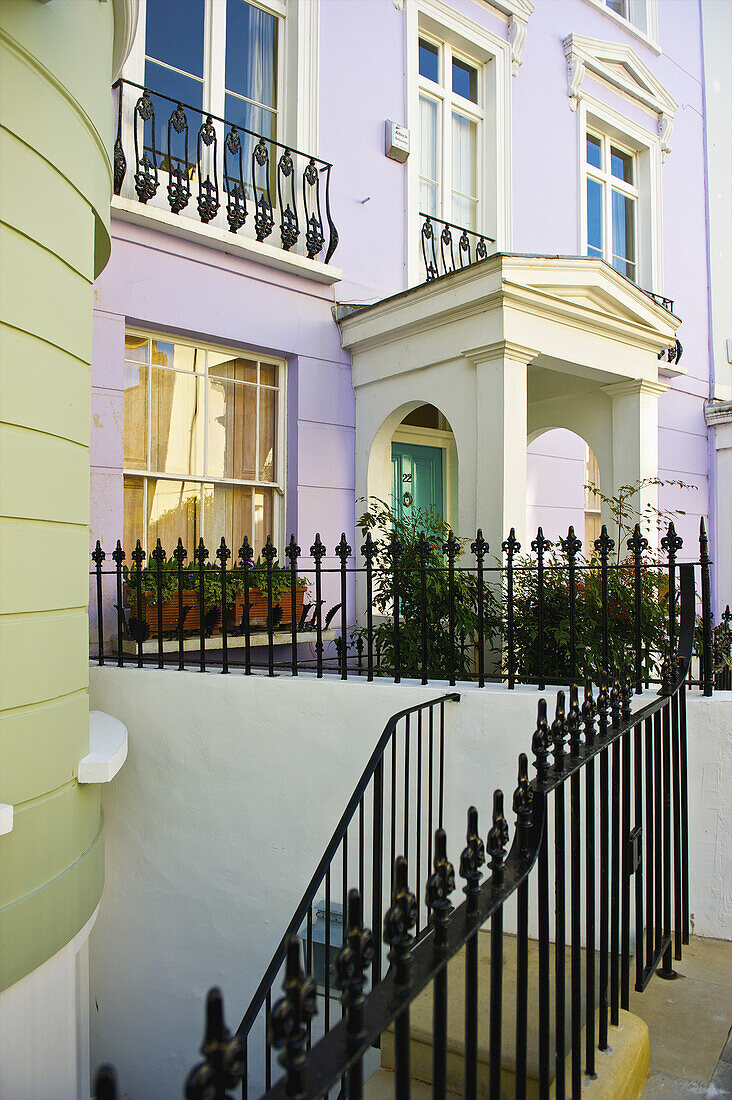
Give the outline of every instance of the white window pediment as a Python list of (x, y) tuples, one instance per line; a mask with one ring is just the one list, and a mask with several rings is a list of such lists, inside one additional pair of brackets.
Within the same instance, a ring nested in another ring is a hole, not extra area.
[(587, 71), (604, 80), (630, 99), (657, 113), (663, 159), (671, 149), (670, 140), (673, 118), (678, 104), (658, 79), (629, 46), (600, 40), (571, 33), (563, 40), (568, 69), (568, 92), (571, 110), (576, 110), (578, 103), (583, 97), (582, 85)]
[(482, 0), (483, 4), (495, 13), (508, 19), (508, 38), (511, 49), (512, 75), (517, 77), (522, 61), (522, 55), (527, 33), (528, 21), (535, 8), (534, 0)]

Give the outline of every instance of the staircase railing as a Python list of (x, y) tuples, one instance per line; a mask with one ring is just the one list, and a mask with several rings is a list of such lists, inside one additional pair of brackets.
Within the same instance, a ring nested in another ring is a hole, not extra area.
[[(300, 933), (307, 976), (321, 979), (323, 1033), (328, 1034), (337, 1005), (331, 1006), (331, 995), (338, 992), (332, 969), (332, 958), (343, 945), (340, 934), (347, 907), (347, 888), (350, 881), (358, 881), (360, 898), (369, 902), (375, 930), (372, 981), (375, 986), (382, 979), (381, 918), (391, 887), (389, 872), (398, 851), (405, 851), (411, 856), (417, 884), (426, 879), (432, 860), (433, 829), (442, 827), (444, 807), (445, 703), (459, 701), (460, 694), (449, 693), (397, 712), (389, 719), (249, 1006), (236, 1032), (242, 1044), (243, 1063), (242, 1096), (247, 1097), (248, 1078), (260, 1076), (268, 1089), (272, 1080), (272, 991), (285, 964), (290, 941)], [(323, 942), (318, 944), (316, 899), (322, 891)], [(252, 1043), (257, 1042), (257, 1024), (264, 1026), (258, 1042), (262, 1058), (252, 1057)], [(420, 928), (427, 912), (419, 907), (417, 917)], [(409, 832), (417, 814), (415, 833)]]

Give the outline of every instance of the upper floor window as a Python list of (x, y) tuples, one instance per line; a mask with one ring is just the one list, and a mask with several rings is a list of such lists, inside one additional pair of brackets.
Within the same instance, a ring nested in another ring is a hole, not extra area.
[[(278, 55), (282, 19), (272, 11), (244, 0), (145, 0), (144, 83), (151, 91), (161, 93), (192, 107), (224, 117), (230, 122), (270, 139), (278, 139), (279, 88)], [(160, 100), (160, 106), (153, 95), (157, 116), (163, 120), (170, 114), (170, 105)], [(192, 134), (197, 132), (202, 120), (198, 117), (188, 119)], [(251, 139), (245, 155), (251, 152)]]
[(604, 6), (614, 13), (627, 21), (643, 33), (648, 33), (649, 27), (648, 0), (604, 0)]
[(603, 258), (624, 275), (633, 280), (637, 280), (637, 228), (638, 188), (636, 155), (620, 146), (607, 135), (588, 131), (586, 137), (586, 165), (587, 255)]
[(169, 556), (181, 536), (190, 556), (200, 536), (210, 548), (223, 538), (235, 552), (246, 533), (252, 545), (263, 545), (268, 534), (277, 542), (283, 471), (282, 443), (284, 363), (244, 352), (217, 348), (128, 331), (125, 340), (124, 395), (124, 543), (133, 547), (138, 537), (149, 552), (158, 537)]
[(470, 229), (480, 229), (480, 174), (482, 131), (484, 115), (481, 99), (481, 74), (478, 65), (454, 51), (449, 42), (441, 42), (419, 37), (419, 189), (420, 211)]

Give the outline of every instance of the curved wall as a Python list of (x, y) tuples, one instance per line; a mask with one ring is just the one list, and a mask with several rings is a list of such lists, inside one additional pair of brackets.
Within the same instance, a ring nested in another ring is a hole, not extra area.
[(99, 787), (77, 784), (78, 761), (88, 752), (88, 575), (90, 380), (93, 280), (106, 263), (110, 248), (108, 224), (111, 183), (112, 105), (110, 93), (114, 23), (113, 4), (18, 1), (0, 4), (0, 185), (0, 303), (2, 308), (0, 394), (0, 612), (0, 801), (14, 806), (13, 830), (0, 838), (0, 990), (8, 987), (44, 963), (78, 934), (96, 908), (103, 886), (104, 862)]

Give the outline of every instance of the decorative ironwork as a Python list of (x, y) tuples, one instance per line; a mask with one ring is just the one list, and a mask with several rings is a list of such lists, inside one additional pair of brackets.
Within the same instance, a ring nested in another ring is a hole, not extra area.
[[(451, 273), (458, 269), (454, 253), (453, 230), (459, 235), (457, 244), (458, 250), (459, 270), (488, 258), (487, 242), (495, 243), (494, 239), (464, 227), (451, 223), (432, 215), (421, 212), (419, 216), (423, 219), (420, 233), (422, 253), (425, 267), (426, 281), (431, 281), (440, 276)], [(434, 223), (441, 225), (439, 259), (436, 244)]]
[(495, 882), (501, 882), (506, 856), (506, 850), (509, 839), (509, 829), (504, 813), (503, 791), (498, 789), (494, 791), (493, 802), (492, 827), (489, 831), (487, 839), (487, 847), (492, 875)]
[[(324, 263), (329, 263), (340, 240), (331, 212), (330, 182), (333, 165), (207, 112), (197, 134), (195, 162), (189, 161), (189, 116), (201, 116), (201, 109), (159, 92), (151, 91), (134, 82), (119, 80), (114, 86), (118, 93), (116, 137), (114, 147), (114, 192), (121, 196), (126, 176), (125, 133), (122, 123), (124, 94), (127, 88), (140, 89), (133, 113), (133, 137), (135, 157), (134, 189), (139, 201), (146, 203), (156, 195), (162, 171), (171, 212), (181, 214), (189, 207), (194, 173), (198, 181), (196, 208), (199, 219), (206, 225), (217, 217), (224, 197), (229, 232), (238, 233), (247, 222), (249, 197), (254, 205), (254, 234), (261, 243), (271, 235), (277, 214), (273, 194), (276, 190), (282, 248), (286, 251), (296, 249), (304, 227), (304, 249), (309, 259), (316, 259), (328, 242)], [(156, 101), (170, 102), (166, 151), (158, 148), (155, 129)], [(244, 172), (245, 139), (251, 140), (251, 163)], [(325, 179), (325, 220), (322, 213), (321, 177)], [(275, 162), (277, 187), (273, 182)], [(303, 191), (298, 204), (299, 187)]]
[(336, 968), (342, 995), (341, 999), (348, 1016), (348, 1030), (350, 1037), (359, 1038), (363, 1033), (363, 1007), (365, 1003), (364, 990), (366, 982), (366, 972), (374, 958), (375, 950), (374, 938), (370, 930), (363, 927), (362, 912), (362, 899), (358, 890), (351, 889), (348, 896), (348, 915), (343, 947), (337, 956)]
[(433, 873), (428, 880), (426, 890), (426, 901), (432, 915), (435, 932), (436, 946), (445, 944), (443, 934), (452, 906), (449, 900), (449, 895), (455, 890), (455, 878), (454, 867), (447, 857), (447, 839), (444, 829), (439, 829), (435, 832), (434, 843), (434, 868)]
[(475, 899), (479, 893), (482, 874), (480, 869), (485, 863), (485, 848), (478, 829), (478, 810), (472, 805), (467, 811), (467, 823), (466, 846), (461, 855), (460, 862), (460, 876), (466, 880), (464, 891), (468, 899)]
[(517, 818), (517, 834), (519, 842), (519, 850), (522, 856), (526, 856), (529, 852), (530, 842), (530, 832), (533, 820), (534, 806), (534, 792), (528, 777), (528, 759), (525, 753), (519, 754), (517, 784), (513, 798), (513, 810)]
[(537, 725), (532, 738), (532, 751), (535, 758), (534, 765), (540, 778), (545, 776), (549, 769), (551, 752), (551, 738), (547, 714), (547, 705), (546, 700), (542, 698), (538, 702)]
[(410, 930), (416, 925), (418, 917), (417, 903), (415, 896), (408, 886), (408, 873), (407, 860), (403, 857), (398, 857), (395, 862), (391, 904), (384, 917), (384, 941), (390, 945), (389, 959), (394, 966), (397, 986), (409, 985), (409, 965), (411, 961), (411, 948), (414, 940)]
[(204, 1037), (200, 1050), (204, 1060), (192, 1069), (185, 1083), (185, 1100), (230, 1100), (229, 1090), (234, 1089), (240, 1083), (245, 1072), (244, 1048), (242, 1039), (236, 1034), (232, 1036), (225, 1024), (222, 992), (215, 986), (208, 993), (206, 1003), (206, 1019)]
[(282, 1051), (279, 1061), (286, 1071), (288, 1097), (300, 1097), (305, 1095), (305, 1081), (304, 1076), (309, 1023), (317, 1013), (315, 983), (302, 969), (300, 959), (300, 941), (293, 935), (288, 944), (285, 980), (283, 984), (284, 996), (273, 1006), (271, 1016), (271, 1041), (273, 1046)]

